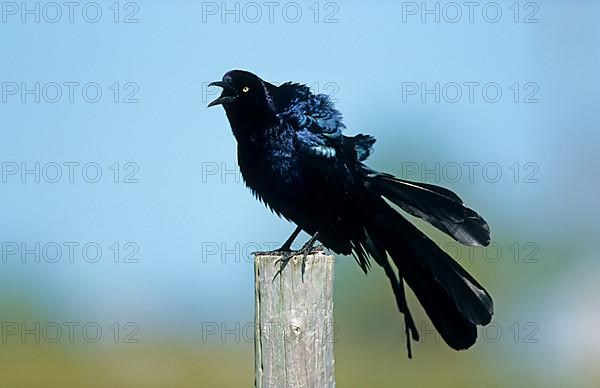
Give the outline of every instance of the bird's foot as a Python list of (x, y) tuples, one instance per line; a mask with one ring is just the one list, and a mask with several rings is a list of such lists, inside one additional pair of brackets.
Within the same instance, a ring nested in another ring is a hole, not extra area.
[(306, 259), (308, 255), (324, 251), (324, 247), (321, 245), (314, 246), (314, 240), (310, 244), (308, 243), (304, 245), (301, 249), (283, 252), (281, 251), (272, 251), (280, 254), (283, 253), (283, 257), (277, 260), (275, 263), (276, 266), (279, 265), (279, 268), (273, 278), (273, 282), (279, 276), (288, 264), (290, 260), (297, 256), (301, 256), (302, 263), (301, 264), (301, 269), (302, 281), (305, 272), (306, 266)]
[(310, 243), (305, 244), (305, 246), (300, 250), (302, 254), (301, 273), (302, 283), (304, 279), (304, 275), (306, 267), (306, 259), (309, 254), (311, 254), (321, 252), (325, 249), (323, 245), (314, 245), (314, 241), (307, 247)]

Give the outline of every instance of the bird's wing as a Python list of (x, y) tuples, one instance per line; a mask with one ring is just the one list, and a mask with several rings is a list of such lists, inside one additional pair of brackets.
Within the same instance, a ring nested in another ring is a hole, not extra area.
[(342, 114), (335, 109), (332, 101), (327, 95), (321, 94), (314, 95), (306, 85), (291, 83), (286, 83), (276, 88), (276, 100), (279, 106), (279, 117), (296, 131), (297, 143), (301, 151), (310, 156), (325, 159), (337, 157), (343, 154), (348, 161), (364, 161), (371, 153), (375, 139), (371, 136), (361, 134), (351, 137), (341, 134), (345, 127), (342, 121)]
[(281, 101), (282, 106), (279, 114), (280, 118), (291, 125), (298, 130), (306, 129), (316, 134), (332, 140), (340, 139), (342, 135), (342, 131), (345, 127), (342, 121), (342, 116), (340, 112), (334, 108), (333, 103), (327, 95), (321, 94), (316, 95), (311, 93), (307, 86), (287, 83), (282, 85), (278, 88), (279, 96), (278, 100)]

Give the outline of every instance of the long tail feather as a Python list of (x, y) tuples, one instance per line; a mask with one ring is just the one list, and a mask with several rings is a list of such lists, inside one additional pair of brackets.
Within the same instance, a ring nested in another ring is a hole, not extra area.
[(484, 219), (474, 211), (464, 205), (462, 200), (456, 194), (449, 190), (435, 185), (406, 181), (395, 177), (389, 174), (380, 173), (368, 169), (367, 183), (372, 189), (412, 215), (423, 219), (460, 242), (469, 245), (478, 245), (487, 246), (490, 242), (490, 228)]
[[(392, 285), (399, 310), (404, 314), (409, 352), (410, 356), (410, 333), (415, 341), (419, 338), (417, 330), (407, 305), (403, 286), (404, 280), (415, 294), (434, 326), (448, 345), (457, 350), (468, 348), (475, 343), (477, 335), (477, 325), (485, 325), (490, 322), (493, 312), (493, 302), (487, 291), (465, 270), (455, 261), (379, 196), (384, 195), (385, 183), (378, 182), (378, 185), (366, 184), (372, 199), (365, 202), (371, 204), (363, 209), (365, 236), (362, 246), (377, 263), (382, 266)], [(452, 192), (443, 194), (445, 189), (424, 185), (424, 191), (447, 199), (450, 210), (435, 212), (436, 220), (445, 221), (457, 215), (458, 206), (467, 210)], [(398, 272), (397, 278), (392, 268), (388, 255)], [(384, 178), (394, 185), (399, 183), (388, 178)], [(426, 198), (430, 194), (422, 194)], [(371, 177), (370, 184), (374, 181)]]

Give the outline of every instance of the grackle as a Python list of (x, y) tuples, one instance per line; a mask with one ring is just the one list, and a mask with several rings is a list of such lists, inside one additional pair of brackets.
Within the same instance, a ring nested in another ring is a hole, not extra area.
[[(375, 138), (363, 134), (344, 136), (342, 118), (327, 95), (312, 93), (307, 86), (290, 82), (276, 86), (247, 71), (233, 70), (225, 74), (221, 80), (209, 85), (223, 88), (222, 94), (208, 106), (223, 105), (237, 143), (238, 164), (245, 182), (254, 195), (277, 214), (295, 223), (297, 227), (287, 241), (277, 251), (284, 254), (280, 271), (294, 254), (308, 254), (317, 240), (338, 254), (353, 255), (365, 274), (370, 267), (370, 258), (382, 267), (391, 284), (398, 308), (404, 316), (408, 355), (412, 358), (411, 339), (419, 341), (418, 332), (406, 302), (404, 282), (411, 288), (436, 329), (451, 348), (459, 350), (468, 348), (475, 343), (478, 325), (488, 325), (493, 313), (493, 303), (490, 295), (471, 275), (389, 204), (394, 204), (409, 214), (421, 218), (463, 244), (486, 246), (490, 241), (490, 227), (479, 214), (464, 205), (462, 200), (450, 190), (430, 184), (409, 181), (369, 168), (363, 163), (371, 153)], [(302, 230), (313, 236), (300, 251), (291, 251), (291, 244)]]

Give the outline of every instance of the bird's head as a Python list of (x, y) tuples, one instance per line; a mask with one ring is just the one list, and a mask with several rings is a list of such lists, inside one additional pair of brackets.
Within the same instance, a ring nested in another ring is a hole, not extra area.
[(270, 91), (273, 90), (274, 86), (252, 73), (240, 70), (233, 70), (228, 72), (223, 76), (222, 80), (210, 83), (209, 86), (217, 86), (222, 88), (223, 90), (220, 96), (209, 104), (208, 107), (219, 105), (223, 106), (233, 127), (240, 123), (253, 124), (262, 124), (266, 120), (275, 118), (275, 109)]

